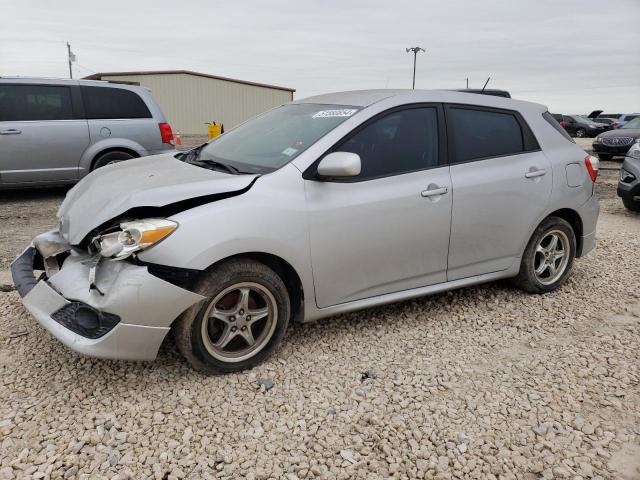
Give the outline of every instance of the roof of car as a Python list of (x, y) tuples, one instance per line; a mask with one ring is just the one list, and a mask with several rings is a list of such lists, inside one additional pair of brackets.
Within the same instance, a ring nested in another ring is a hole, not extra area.
[(535, 103), (488, 95), (445, 90), (379, 89), (377, 90), (361, 90), (338, 92), (319, 95), (297, 100), (292, 103), (308, 103), (355, 106), (360, 107), (367, 107), (390, 97), (402, 97), (403, 103), (420, 102), (431, 102), (473, 104), (498, 108), (515, 109), (532, 108), (539, 111), (547, 111), (546, 106)]

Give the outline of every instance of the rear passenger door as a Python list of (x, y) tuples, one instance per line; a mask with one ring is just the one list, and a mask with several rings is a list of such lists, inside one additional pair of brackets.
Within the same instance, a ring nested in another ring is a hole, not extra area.
[(508, 269), (520, 256), (533, 226), (537, 225), (549, 202), (552, 189), (552, 172), (550, 162), (541, 150), (533, 134), (521, 115), (514, 111), (462, 105), (448, 105), (445, 110), (448, 132), (453, 198), (451, 234), (447, 277), (449, 281)]
[(18, 84), (0, 83), (0, 182), (5, 185), (29, 183), (60, 182), (72, 181), (78, 178), (78, 165), (82, 154), (89, 144), (87, 122), (82, 117), (79, 93), (76, 86), (70, 85)]

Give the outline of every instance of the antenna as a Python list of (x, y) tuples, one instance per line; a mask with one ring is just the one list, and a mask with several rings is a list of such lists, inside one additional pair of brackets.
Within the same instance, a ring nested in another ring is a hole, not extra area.
[(485, 89), (491, 78), (492, 77), (488, 77), (488, 78), (485, 83), (480, 93), (483, 93)]

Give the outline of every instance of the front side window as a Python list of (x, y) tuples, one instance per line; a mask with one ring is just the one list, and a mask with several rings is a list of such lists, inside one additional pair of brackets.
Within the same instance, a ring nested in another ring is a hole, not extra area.
[(454, 162), (464, 162), (476, 159), (517, 154), (525, 151), (523, 134), (522, 129), (515, 115), (511, 113), (453, 107), (448, 110), (447, 123), (451, 125), (455, 156)]
[(145, 118), (153, 118), (144, 101), (135, 92), (119, 88), (82, 86), (81, 89), (87, 119), (122, 119)]
[(27, 121), (50, 120), (68, 120), (73, 118), (70, 88), (63, 86), (35, 85), (0, 85), (0, 121)]
[(202, 148), (197, 158), (201, 162), (213, 161), (229, 165), (242, 172), (253, 173), (268, 173), (280, 168), (294, 159), (329, 132), (358, 112), (358, 108), (350, 106), (311, 104), (290, 104), (272, 110), (252, 119), (235, 129), (219, 137)]
[(437, 166), (438, 162), (438, 116), (436, 107), (422, 107), (398, 111), (386, 115), (370, 123), (335, 147), (332, 151), (342, 151), (355, 153), (359, 155), (361, 160), (361, 174), (355, 179), (367, 179), (411, 172)]

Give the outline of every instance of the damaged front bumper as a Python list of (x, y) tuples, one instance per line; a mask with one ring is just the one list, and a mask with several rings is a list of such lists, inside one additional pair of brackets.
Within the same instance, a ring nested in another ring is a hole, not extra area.
[[(24, 305), (43, 327), (69, 348), (81, 354), (103, 358), (134, 360), (153, 360), (174, 319), (191, 306), (203, 300), (203, 297), (150, 274), (146, 266), (135, 265), (129, 262), (104, 259), (96, 266), (95, 258), (87, 253), (71, 247), (57, 231), (53, 230), (35, 238), (32, 243), (10, 266), (15, 286), (22, 299)], [(46, 270), (38, 280), (34, 275), (34, 268)]]

